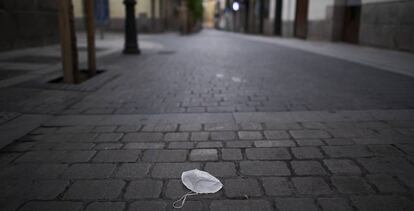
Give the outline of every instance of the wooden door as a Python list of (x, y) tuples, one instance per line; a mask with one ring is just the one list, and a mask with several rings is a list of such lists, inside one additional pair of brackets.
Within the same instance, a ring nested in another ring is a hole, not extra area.
[(308, 10), (309, 0), (297, 0), (296, 10), (295, 23), (295, 35), (296, 37), (305, 39), (307, 36), (308, 15)]
[(361, 7), (359, 6), (349, 6), (345, 8), (344, 20), (343, 41), (351, 43), (355, 43), (355, 44), (359, 42), (359, 37), (360, 19)]

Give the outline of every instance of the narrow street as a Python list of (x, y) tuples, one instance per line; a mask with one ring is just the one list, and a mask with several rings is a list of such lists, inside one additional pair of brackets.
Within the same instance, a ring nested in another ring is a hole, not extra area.
[[(97, 47), (102, 53), (98, 60), (98, 67), (105, 72), (79, 85), (46, 83), (57, 77), (60, 70), (43, 71), (54, 64), (27, 61), (20, 62), (1, 55), (0, 94), (0, 187), (0, 210), (103, 210), (154, 211), (175, 210), (171, 204), (188, 191), (181, 183), (181, 172), (195, 168), (206, 171), (217, 177), (224, 185), (223, 189), (215, 194), (190, 196), (181, 210), (225, 211), (229, 210), (246, 211), (294, 211), (305, 210), (343, 211), (414, 210), (414, 77), (390, 71), (393, 58), (389, 57), (388, 67), (380, 68), (374, 64), (313, 52), (312, 48), (305, 50), (276, 42), (266, 41), (272, 39), (212, 30), (204, 30), (197, 34), (183, 36), (173, 33), (140, 36), (141, 55), (121, 55), (123, 40), (122, 34), (109, 34), (105, 41), (98, 41)], [(55, 56), (59, 54), (57, 46), (34, 50), (37, 56)], [(408, 63), (413, 61), (413, 54), (399, 53), (406, 55)], [(19, 80), (11, 78), (20, 69)]]

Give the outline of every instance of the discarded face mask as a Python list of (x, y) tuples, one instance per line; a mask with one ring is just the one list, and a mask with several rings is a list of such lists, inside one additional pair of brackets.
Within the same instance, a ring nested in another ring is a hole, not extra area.
[(183, 183), (187, 188), (191, 190), (191, 191), (185, 194), (178, 200), (173, 203), (173, 207), (176, 208), (181, 208), (183, 207), (187, 197), (193, 195), (202, 194), (215, 193), (219, 191), (223, 186), (223, 185), (218, 179), (207, 172), (196, 169), (192, 170), (191, 170), (183, 172), (181, 176), (181, 179)]

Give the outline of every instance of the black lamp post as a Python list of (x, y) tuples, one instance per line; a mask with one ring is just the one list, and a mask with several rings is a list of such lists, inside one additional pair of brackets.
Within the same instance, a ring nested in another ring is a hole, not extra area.
[(137, 36), (136, 22), (135, 15), (135, 10), (136, 0), (124, 0), (124, 4), (126, 8), (125, 29), (125, 39), (124, 54), (140, 54), (140, 50), (138, 45)]

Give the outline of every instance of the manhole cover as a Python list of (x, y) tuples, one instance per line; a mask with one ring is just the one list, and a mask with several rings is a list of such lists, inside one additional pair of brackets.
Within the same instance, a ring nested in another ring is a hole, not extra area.
[(20, 63), (27, 63), (44, 64), (58, 63), (60, 62), (60, 58), (59, 57), (47, 56), (22, 56), (20, 57), (10, 58), (6, 60), (3, 60), (3, 62)]

